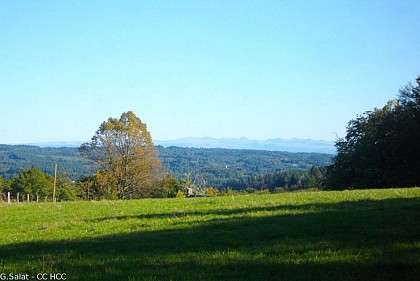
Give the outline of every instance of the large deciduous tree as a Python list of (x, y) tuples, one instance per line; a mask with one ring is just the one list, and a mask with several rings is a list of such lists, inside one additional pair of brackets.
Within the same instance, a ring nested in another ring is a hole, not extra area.
[(146, 125), (133, 112), (129, 111), (122, 114), (119, 119), (111, 118), (102, 123), (92, 138), (90, 143), (83, 144), (80, 148), (80, 152), (84, 155), (92, 159), (99, 165), (100, 169), (97, 174), (104, 189), (110, 192), (119, 199), (144, 197), (148, 193), (144, 192), (153, 185), (160, 176), (161, 164), (151, 137)]
[(413, 186), (420, 185), (420, 77), (418, 77), (419, 86), (415, 87), (409, 84), (401, 90), (397, 99), (389, 101), (383, 108), (367, 112), (348, 123), (346, 138), (338, 139), (336, 143), (337, 153), (332, 165), (328, 167), (327, 179), (328, 187), (333, 189), (356, 188), (370, 188), (374, 187), (383, 188), (390, 187)]

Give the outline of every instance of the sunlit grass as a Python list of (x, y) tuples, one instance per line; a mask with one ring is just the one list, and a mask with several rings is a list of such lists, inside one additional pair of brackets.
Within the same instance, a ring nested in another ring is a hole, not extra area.
[(420, 210), (420, 188), (402, 189), (326, 192), (310, 192), (209, 198), (87, 202), (7, 204), (0, 204), (0, 273), (17, 272), (34, 274), (38, 272), (66, 272), (69, 280), (398, 280), (415, 280), (419, 275), (420, 232), (418, 215)]

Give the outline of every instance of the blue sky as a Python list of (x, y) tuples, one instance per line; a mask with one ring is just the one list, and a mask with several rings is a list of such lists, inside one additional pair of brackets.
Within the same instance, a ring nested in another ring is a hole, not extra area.
[(0, 143), (27, 143), (53, 141), (89, 140), (101, 123), (109, 117), (119, 117), (123, 111), (132, 110), (146, 123), (154, 139), (165, 140), (187, 137), (246, 137), (252, 139), (285, 138), (308, 138), (330, 140), (344, 136), (347, 122), (365, 111), (382, 106), (390, 99), (395, 98), (400, 88), (420, 75), (420, 0), (325, 1), (306, 0), (272, 1), (168, 1), (5, 1), (0, 2)]

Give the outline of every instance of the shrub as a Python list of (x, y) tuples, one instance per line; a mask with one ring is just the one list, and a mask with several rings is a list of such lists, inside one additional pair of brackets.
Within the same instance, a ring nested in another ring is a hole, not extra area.
[(185, 193), (183, 191), (179, 190), (178, 191), (176, 195), (176, 198), (185, 198)]
[(209, 188), (205, 190), (205, 195), (208, 196), (213, 197), (217, 196), (218, 192), (218, 190), (212, 187)]

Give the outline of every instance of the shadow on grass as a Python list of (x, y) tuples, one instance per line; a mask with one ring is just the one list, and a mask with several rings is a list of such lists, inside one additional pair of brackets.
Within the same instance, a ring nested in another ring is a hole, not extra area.
[[(240, 214), (258, 211), (293, 210), (316, 210), (307, 212), (259, 217), (241, 216), (230, 219), (217, 219), (184, 229), (118, 234), (97, 238), (51, 242), (36, 242), (15, 244), (0, 247), (0, 272), (17, 272), (35, 274), (39, 272), (65, 272), (68, 280), (419, 280), (419, 243), (420, 231), (418, 218), (420, 199), (390, 199), (392, 200), (344, 202), (333, 204), (310, 204), (299, 206), (273, 206), (232, 210), (218, 210), (202, 212), (190, 212), (183, 215), (198, 216), (205, 214), (224, 215)], [(121, 217), (118, 219), (137, 219), (166, 217), (173, 214), (154, 214), (148, 215)]]

